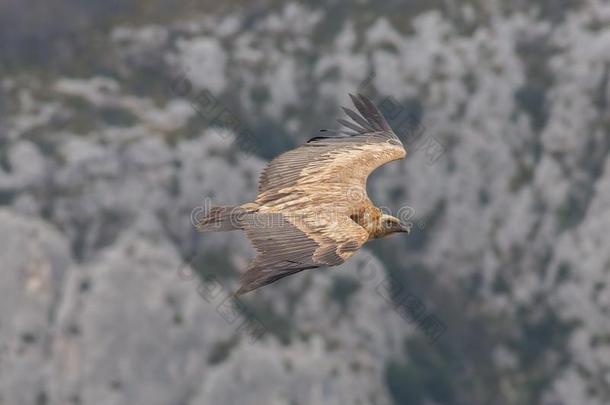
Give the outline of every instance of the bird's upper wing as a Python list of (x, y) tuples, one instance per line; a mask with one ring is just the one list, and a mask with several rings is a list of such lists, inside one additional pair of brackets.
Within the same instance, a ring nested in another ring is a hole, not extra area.
[(379, 111), (369, 99), (361, 95), (357, 96), (349, 95), (359, 113), (344, 107), (344, 110), (353, 121), (337, 120), (351, 131), (341, 131), (339, 136), (313, 138), (304, 145), (278, 156), (269, 163), (261, 175), (256, 203), (281, 210), (300, 211), (312, 203), (319, 207), (332, 206), (336, 209), (343, 206), (350, 207), (359, 199), (366, 198), (366, 179), (373, 170), (385, 163), (406, 157), (405, 148)]
[(346, 216), (336, 216), (326, 213), (312, 216), (286, 213), (257, 213), (245, 216), (242, 220), (242, 226), (258, 253), (248, 270), (240, 278), (241, 286), (236, 295), (247, 292), (271, 283), (289, 275), (308, 269), (341, 264), (357, 250), (368, 238), (368, 232)]

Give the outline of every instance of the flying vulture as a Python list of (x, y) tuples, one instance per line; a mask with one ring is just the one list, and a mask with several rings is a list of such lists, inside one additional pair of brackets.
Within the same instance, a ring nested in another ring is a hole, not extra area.
[(235, 295), (251, 291), (303, 270), (342, 264), (349, 258), (367, 241), (398, 232), (410, 232), (411, 223), (402, 223), (398, 218), (385, 214), (371, 202), (366, 193), (366, 181), (371, 172), (385, 163), (404, 158), (407, 151), (374, 104), (366, 96), (349, 94), (359, 114), (348, 108), (342, 108), (352, 121), (341, 119), (337, 121), (346, 128), (336, 131), (337, 135), (314, 137), (303, 145), (280, 155), (269, 162), (260, 178), (257, 197), (254, 202), (235, 207), (214, 207), (196, 224), (199, 231), (218, 231), (243, 230), (258, 253), (248, 269), (240, 278), (241, 285)]

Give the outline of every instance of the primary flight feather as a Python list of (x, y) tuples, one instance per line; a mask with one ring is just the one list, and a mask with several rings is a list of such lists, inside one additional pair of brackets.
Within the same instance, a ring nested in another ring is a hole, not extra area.
[(224, 231), (241, 229), (245, 232), (258, 253), (248, 269), (240, 278), (241, 285), (235, 295), (248, 292), (300, 271), (319, 267), (339, 265), (349, 258), (367, 241), (398, 232), (410, 232), (410, 224), (404, 224), (397, 218), (384, 214), (371, 202), (366, 193), (366, 181), (371, 172), (385, 163), (404, 158), (407, 151), (374, 104), (367, 97), (349, 95), (359, 113), (346, 108), (342, 108), (353, 121), (337, 120), (349, 130), (336, 131), (339, 135), (314, 137), (302, 146), (284, 153), (270, 161), (261, 175), (256, 201), (236, 207), (215, 207), (197, 224), (200, 231)]

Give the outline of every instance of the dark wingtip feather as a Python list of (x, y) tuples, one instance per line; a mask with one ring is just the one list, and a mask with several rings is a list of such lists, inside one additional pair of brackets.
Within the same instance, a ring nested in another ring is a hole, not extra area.
[(342, 107), (343, 111), (358, 124), (363, 128), (369, 131), (373, 131), (374, 130), (370, 125), (364, 118), (354, 111), (348, 108), (344, 107)]
[[(378, 131), (392, 131), (382, 114), (369, 98), (361, 94), (356, 95), (349, 93), (349, 96), (360, 115), (350, 109), (344, 108), (343, 109), (346, 113), (351, 118), (362, 127), (358, 133), (362, 133)], [(339, 121), (339, 122), (348, 127), (352, 128), (343, 122)]]
[(368, 131), (364, 128), (356, 124), (343, 119), (338, 119), (337, 121), (341, 124), (348, 128), (353, 130), (357, 132), (358, 133), (364, 133)]
[[(343, 111), (354, 121), (349, 121), (342, 119), (337, 120), (340, 124), (351, 131), (339, 130), (320, 130), (323, 132), (332, 132), (352, 136), (380, 131), (392, 132), (391, 128), (379, 110), (369, 98), (361, 94), (356, 95), (348, 93), (358, 113), (346, 107), (342, 107)], [(322, 137), (316, 137), (308, 140), (308, 143), (319, 139)]]
[(363, 115), (369, 122), (373, 121), (381, 128), (386, 131), (391, 131), (391, 129), (383, 116), (379, 110), (371, 100), (367, 97), (361, 94), (358, 94), (359, 98), (363, 104), (365, 109)]
[(327, 139), (332, 137), (324, 136), (317, 136), (312, 138), (311, 138), (305, 143), (310, 143), (324, 139)]
[(325, 129), (321, 129), (320, 132), (330, 133), (337, 134), (333, 136), (327, 135), (316, 136), (309, 139), (308, 139), (306, 143), (311, 143), (325, 139), (329, 139), (346, 138), (358, 135), (358, 133), (350, 131), (339, 130)]

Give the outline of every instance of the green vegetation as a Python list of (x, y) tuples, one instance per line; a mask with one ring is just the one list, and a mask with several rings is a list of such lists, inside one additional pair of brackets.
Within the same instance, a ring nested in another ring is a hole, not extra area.
[(271, 304), (260, 299), (248, 300), (250, 299), (240, 298), (240, 302), (244, 304), (243, 315), (248, 319), (260, 322), (263, 326), (265, 332), (274, 335), (282, 344), (289, 345), (296, 331), (291, 316), (276, 313)]
[(338, 302), (341, 307), (344, 308), (346, 307), (349, 300), (352, 295), (361, 288), (360, 282), (352, 277), (342, 276), (334, 276), (333, 279), (333, 283), (328, 294), (334, 301)]
[(129, 127), (135, 125), (137, 121), (136, 117), (131, 113), (125, 109), (113, 107), (103, 107), (99, 109), (99, 113), (100, 119), (110, 126)]
[(190, 260), (191, 266), (203, 280), (209, 279), (210, 277), (214, 277), (221, 281), (224, 280), (230, 280), (236, 278), (238, 273), (230, 260), (231, 255), (229, 251), (225, 249), (221, 249), (219, 250), (209, 251), (204, 254), (198, 254)]
[(219, 364), (228, 358), (233, 348), (237, 345), (238, 341), (237, 336), (232, 338), (224, 341), (219, 341), (214, 344), (211, 349), (208, 356), (208, 364), (213, 365)]
[(454, 383), (456, 379), (452, 369), (452, 360), (448, 351), (440, 350), (437, 346), (431, 347), (423, 338), (418, 337), (409, 339), (405, 342), (407, 358), (401, 362), (393, 360), (388, 363), (385, 372), (385, 380), (389, 391), (397, 404), (422, 405), (427, 403), (431, 400), (444, 405), (458, 404), (454, 391)]
[(573, 195), (570, 195), (563, 204), (563, 205), (558, 208), (556, 213), (557, 219), (558, 224), (561, 231), (571, 228), (577, 225), (584, 219), (585, 213), (585, 207), (583, 203)]
[(509, 188), (511, 192), (516, 192), (520, 190), (520, 189), (531, 181), (533, 177), (533, 172), (532, 168), (527, 165), (521, 162), (518, 166), (516, 171), (510, 179), (509, 184)]

